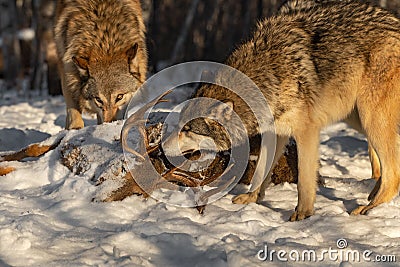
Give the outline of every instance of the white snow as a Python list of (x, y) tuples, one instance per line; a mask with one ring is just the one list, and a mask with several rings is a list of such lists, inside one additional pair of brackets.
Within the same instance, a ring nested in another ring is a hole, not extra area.
[[(237, 186), (232, 193), (207, 206), (202, 216), (196, 209), (178, 207), (133, 195), (120, 202), (103, 203), (90, 201), (101, 191), (91, 180), (93, 175), (104, 162), (112, 160), (105, 147), (99, 147), (91, 153), (98, 155), (90, 170), (81, 175), (75, 175), (59, 162), (59, 153), (57, 149), (36, 160), (32, 159), (21, 162), (5, 162), (0, 165), (13, 166), (18, 170), (0, 178), (0, 266), (261, 266), (398, 266), (400, 259), (400, 198), (375, 208), (367, 216), (350, 216), (348, 212), (360, 204), (367, 203), (366, 199), (374, 184), (370, 177), (370, 168), (365, 138), (341, 122), (325, 129), (321, 135), (321, 173), (327, 185), (318, 189), (315, 215), (301, 222), (288, 222), (289, 217), (296, 205), (297, 199), (296, 184), (280, 184), (267, 189), (265, 200), (261, 204), (235, 205), (231, 203), (231, 198), (245, 188), (241, 185)], [(62, 132), (65, 115), (62, 97), (17, 102), (4, 101), (0, 108), (0, 151), (17, 150), (31, 143), (42, 141), (53, 135), (66, 135), (62, 141), (92, 138), (92, 143), (102, 139), (112, 140), (119, 136), (121, 122), (96, 127), (91, 126), (79, 131)], [(363, 255), (374, 261), (378, 255), (396, 255), (397, 263), (365, 262)], [(345, 259), (353, 252), (361, 257), (360, 262)], [(336, 242), (340, 239), (347, 240), (347, 247), (339, 249)], [(307, 256), (312, 251), (316, 252), (316, 261), (308, 261)], [(257, 256), (266, 257), (262, 262)], [(301, 261), (301, 255), (305, 255), (306, 259)], [(299, 255), (299, 261), (293, 260)]]

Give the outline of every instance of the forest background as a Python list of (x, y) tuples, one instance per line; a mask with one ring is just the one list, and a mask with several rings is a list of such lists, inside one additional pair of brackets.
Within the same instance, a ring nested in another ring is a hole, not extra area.
[[(222, 62), (235, 47), (246, 39), (254, 28), (258, 20), (273, 15), (286, 0), (239, 0), (235, 1), (219, 0), (141, 0), (144, 18), (147, 26), (147, 41), (149, 56), (149, 75), (153, 74), (164, 68), (178, 63), (195, 60), (207, 60)], [(18, 95), (29, 97), (33, 92), (42, 94), (57, 95), (61, 94), (60, 82), (57, 70), (57, 58), (55, 46), (53, 39), (53, 24), (56, 0), (0, 0), (0, 99), (6, 91), (17, 90)], [(399, 16), (400, 10), (400, 0), (371, 0), (375, 4), (381, 5)]]

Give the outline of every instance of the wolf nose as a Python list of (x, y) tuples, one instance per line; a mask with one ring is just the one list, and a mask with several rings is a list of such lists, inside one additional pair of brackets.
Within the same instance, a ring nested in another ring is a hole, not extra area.
[(200, 141), (198, 145), (200, 151), (204, 151), (204, 150), (212, 152), (218, 152), (218, 150), (217, 146), (215, 142), (212, 138), (208, 138)]
[(181, 153), (178, 143), (179, 142), (178, 133), (174, 132), (173, 132), (165, 139), (164, 140), (162, 144), (162, 148), (164, 152), (167, 156), (179, 156)]
[(106, 122), (111, 122), (116, 120), (116, 113), (111, 110), (103, 110), (103, 121)]

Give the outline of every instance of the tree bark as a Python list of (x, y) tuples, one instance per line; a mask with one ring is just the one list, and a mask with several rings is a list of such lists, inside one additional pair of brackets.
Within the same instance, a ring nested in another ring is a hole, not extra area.
[(190, 29), (194, 19), (198, 5), (200, 0), (193, 0), (187, 15), (183, 26), (178, 37), (178, 39), (176, 43), (173, 51), (171, 57), (170, 63), (172, 64), (176, 63), (178, 56), (178, 52), (179, 54), (182, 50), (185, 40), (187, 39), (188, 33)]
[(18, 25), (17, 24), (17, 14), (16, 1), (12, 0), (0, 0), (0, 4), (1, 8), (0, 13), (0, 29), (2, 40), (2, 46), (1, 46), (3, 57), (3, 68), (5, 84), (5, 89), (13, 88), (18, 85), (18, 78), (23, 78), (19, 76), (21, 76), (20, 69), (21, 62), (20, 55), (20, 48), (17, 36)]

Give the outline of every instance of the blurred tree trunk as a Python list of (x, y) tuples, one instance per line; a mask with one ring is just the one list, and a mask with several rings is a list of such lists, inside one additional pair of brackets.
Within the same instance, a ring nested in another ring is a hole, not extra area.
[[(237, 45), (246, 40), (255, 26), (257, 21), (275, 14), (279, 7), (287, 0), (239, 0), (235, 1), (219, 0), (141, 0), (143, 15), (147, 28), (147, 41), (149, 53), (149, 71), (154, 73), (169, 65), (185, 61), (200, 60), (209, 60), (222, 62)], [(34, 90), (46, 88), (50, 95), (62, 94), (57, 68), (57, 58), (53, 36), (53, 19), (55, 10), (56, 0), (0, 0), (0, 75), (2, 90), (13, 88), (22, 88), (22, 81), (29, 81), (28, 87)], [(367, 0), (384, 7), (396, 14), (400, 14), (400, 0)]]
[(204, 60), (223, 61), (233, 49), (238, 44), (244, 41), (255, 27), (257, 20), (274, 14), (278, 8), (285, 0), (243, 0), (237, 1), (215, 0), (202, 0), (198, 2), (191, 0), (183, 0), (179, 1), (167, 0), (153, 1), (153, 5), (148, 34), (150, 57), (151, 65), (156, 66), (155, 70), (159, 70), (166, 66), (181, 62), (195, 60)]
[(150, 37), (158, 35), (157, 34), (157, 17), (155, 13), (155, 10), (157, 10), (157, 5), (159, 1), (157, 0), (141, 0), (142, 7), (144, 16), (144, 20), (146, 25), (147, 33), (146, 40), (149, 56), (149, 65), (148, 67), (149, 73), (155, 73), (156, 71), (156, 65), (152, 63), (157, 62), (157, 59), (153, 56), (154, 44), (154, 40)]
[(188, 11), (187, 14), (185, 21), (180, 31), (180, 33), (177, 40), (173, 50), (172, 53), (170, 61), (173, 65), (176, 61), (178, 57), (178, 53), (181, 51), (185, 41), (188, 35), (188, 32), (191, 28), (198, 6), (200, 0), (192, 0), (192, 2)]
[(39, 37), (42, 42), (41, 48), (42, 52), (45, 56), (44, 59), (47, 64), (47, 74), (46, 72), (48, 91), (50, 95), (58, 95), (62, 94), (60, 77), (58, 73), (58, 68), (57, 66), (58, 60), (55, 41), (54, 40), (54, 34), (53, 30), (54, 24), (54, 17), (56, 6), (56, 2), (53, 0), (41, 0), (40, 7), (40, 18), (38, 32)]
[(56, 47), (53, 35), (53, 22), (56, 4), (54, 0), (32, 0), (32, 7), (33, 14), (32, 23), (32, 27), (35, 32), (35, 37), (32, 44), (33, 48), (31, 81), (31, 89), (39, 89), (43, 87), (43, 85), (47, 85), (48, 93), (51, 95), (57, 95), (61, 94), (61, 85), (60, 78), (58, 74), (57, 65), (58, 57), (57, 59)]
[(32, 27), (35, 33), (34, 40), (33, 38), (32, 45), (31, 66), (30, 83), (30, 87), (32, 90), (41, 88), (42, 81), (42, 77), (43, 57), (41, 50), (41, 42), (39, 32), (39, 0), (32, 0), (31, 4), (32, 16), (32, 23), (31, 27)]
[(3, 68), (5, 84), (5, 88), (8, 89), (13, 88), (18, 85), (18, 78), (22, 78), (20, 74), (21, 65), (20, 48), (17, 35), (18, 25), (18, 20), (16, 2), (15, 0), (0, 0), (0, 4), (1, 8), (0, 13), (0, 29), (2, 41), (1, 50), (2, 48), (3, 62)]

